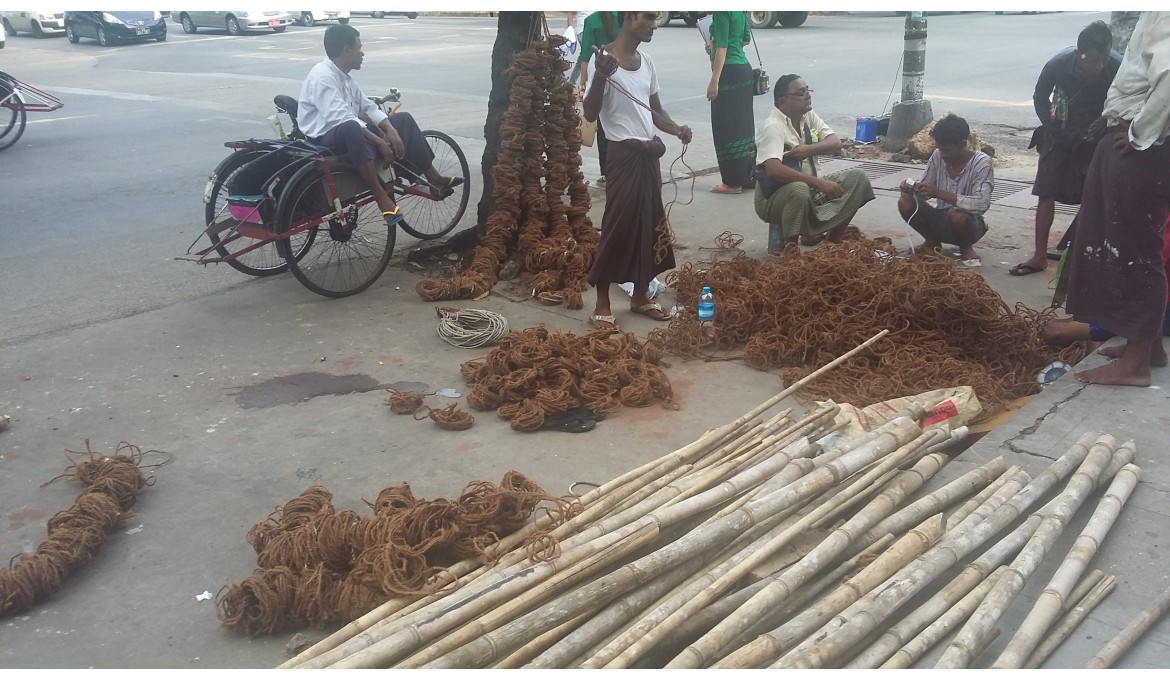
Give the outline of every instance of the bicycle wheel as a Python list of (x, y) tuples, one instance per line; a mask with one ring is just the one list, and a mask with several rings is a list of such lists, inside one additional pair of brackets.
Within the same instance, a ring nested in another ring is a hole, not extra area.
[[(278, 243), (294, 276), (311, 291), (327, 297), (344, 297), (361, 292), (374, 283), (387, 267), (395, 245), (395, 228), (387, 226), (379, 208), (366, 189), (343, 201), (344, 215), (315, 225)], [(281, 223), (285, 232), (306, 221), (315, 221), (333, 211), (331, 194), (322, 174), (314, 170), (303, 175), (288, 188), (283, 204)], [(338, 168), (332, 172), (336, 187), (365, 186), (355, 169)], [(306, 250), (302, 259), (293, 258), (292, 252)]]
[(14, 83), (6, 78), (0, 78), (0, 151), (8, 148), (15, 144), (23, 134), (26, 124), (26, 118), (27, 114), (20, 95)]
[(405, 217), (399, 224), (405, 232), (417, 238), (427, 240), (440, 238), (453, 230), (464, 214), (470, 197), (470, 172), (467, 160), (462, 151), (452, 138), (442, 132), (427, 130), (422, 133), (435, 155), (433, 164), (440, 175), (463, 177), (464, 183), (454, 188), (454, 193), (446, 198), (439, 200), (396, 191), (395, 201), (403, 210)]
[[(208, 233), (209, 238), (219, 254), (231, 267), (245, 274), (258, 277), (269, 276), (285, 272), (288, 267), (282, 253), (278, 251), (274, 243), (268, 244), (232, 259), (226, 259), (232, 252), (228, 246), (221, 245), (221, 233)], [(226, 187), (231, 178), (246, 164), (263, 156), (267, 152), (259, 151), (237, 150), (221, 163), (205, 204), (205, 222), (208, 227), (218, 220), (233, 220), (227, 209), (227, 200), (228, 194)], [(232, 249), (237, 251), (245, 247), (249, 239), (236, 239), (229, 244)], [(299, 253), (303, 256), (304, 250)]]

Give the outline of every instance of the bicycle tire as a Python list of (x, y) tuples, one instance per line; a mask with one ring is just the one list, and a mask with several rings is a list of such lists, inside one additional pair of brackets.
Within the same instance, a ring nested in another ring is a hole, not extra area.
[(396, 191), (395, 202), (401, 206), (405, 217), (399, 224), (405, 232), (418, 239), (429, 240), (440, 238), (454, 229), (465, 213), (470, 198), (470, 171), (466, 157), (455, 141), (443, 132), (427, 130), (422, 132), (435, 155), (433, 164), (440, 175), (464, 177), (464, 183), (454, 188), (454, 194), (442, 200), (434, 200)]
[[(14, 145), (22, 136), (26, 126), (27, 113), (24, 107), (23, 101), (13, 81), (6, 78), (0, 81), (0, 117), (0, 128), (0, 150), (6, 149)], [(5, 110), (11, 114), (4, 114)]]
[[(233, 259), (227, 259), (231, 253), (227, 247), (220, 245), (222, 240), (218, 234), (209, 233), (208, 237), (218, 253), (228, 265), (240, 272), (251, 276), (262, 277), (284, 273), (289, 269), (284, 255), (274, 242), (263, 246)], [(223, 161), (217, 169), (216, 178), (205, 206), (205, 223), (208, 227), (225, 211), (227, 194), (225, 188), (231, 177), (247, 163), (264, 155), (266, 151), (252, 151), (240, 149), (234, 152)], [(298, 257), (303, 257), (312, 242), (310, 238), (299, 247)]]
[[(367, 189), (341, 202), (349, 210), (346, 218), (316, 225), (278, 243), (294, 276), (308, 289), (320, 295), (333, 298), (345, 297), (362, 292), (375, 282), (387, 267), (394, 248), (396, 229), (386, 225), (380, 209)], [(313, 169), (297, 175), (283, 194), (280, 211), (283, 230), (289, 231), (302, 220), (315, 219), (332, 211), (332, 199), (320, 170)], [(336, 186), (364, 186), (364, 182), (353, 167), (338, 167), (331, 170)], [(313, 246), (299, 259), (292, 257), (293, 248), (300, 248), (292, 240), (306, 234)], [(342, 227), (350, 228), (349, 238), (343, 238)]]

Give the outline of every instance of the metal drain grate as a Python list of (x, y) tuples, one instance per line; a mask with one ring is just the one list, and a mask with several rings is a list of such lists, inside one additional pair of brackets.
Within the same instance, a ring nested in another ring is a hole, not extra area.
[(1026, 190), (1030, 193), (1032, 185), (1014, 181), (998, 179), (994, 181), (991, 197), (992, 202), (997, 202), (1012, 195)]

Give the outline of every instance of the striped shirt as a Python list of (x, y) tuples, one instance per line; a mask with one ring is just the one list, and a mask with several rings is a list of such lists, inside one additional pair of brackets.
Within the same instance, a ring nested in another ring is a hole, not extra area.
[[(929, 159), (921, 181), (953, 193), (958, 197), (957, 208), (971, 213), (982, 214), (990, 208), (993, 185), (993, 172), (991, 156), (981, 151), (976, 151), (957, 178), (950, 177), (940, 153), (936, 148)], [(936, 207), (942, 210), (953, 206), (939, 198), (935, 198)]]

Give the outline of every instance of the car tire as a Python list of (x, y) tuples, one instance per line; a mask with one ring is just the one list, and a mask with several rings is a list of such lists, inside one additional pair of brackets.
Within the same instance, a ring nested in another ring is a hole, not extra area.
[(165, 42), (167, 39), (167, 33), (163, 32), (160, 36), (156, 38), (157, 43), (158, 42)]
[(33, 20), (31, 23), (31, 32), (34, 37), (40, 39), (47, 37), (38, 21)]
[(668, 11), (661, 11), (656, 14), (658, 14), (656, 22), (657, 27), (664, 27), (668, 25), (671, 19), (671, 13)]
[(233, 15), (228, 15), (225, 21), (227, 33), (233, 36), (237, 36), (243, 33), (237, 18)]
[(300, 20), (300, 24), (306, 27), (310, 27), (314, 26), (315, 22), (313, 15), (309, 12), (302, 12)]
[(79, 42), (79, 36), (75, 32), (71, 24), (66, 24), (66, 36), (69, 42), (76, 44)]
[(275, 26), (277, 27), (273, 27), (273, 32), (276, 33), (282, 33), (286, 31), (287, 26)]
[(773, 27), (776, 23), (778, 19), (776, 12), (756, 11), (748, 12), (749, 23), (752, 29), (767, 29)]
[(412, 20), (417, 19), (418, 15), (418, 13), (414, 12), (409, 12), (405, 15), (407, 19)]
[(198, 28), (187, 14), (181, 14), (181, 24), (184, 32), (188, 34), (193, 34), (197, 33)]
[(382, 11), (370, 11), (370, 17), (376, 19), (380, 19), (386, 17), (386, 12)]
[(110, 41), (106, 33), (104, 28), (100, 27), (97, 30), (97, 39), (99, 44), (104, 47), (110, 46)]
[(348, 18), (338, 18), (338, 22), (343, 25), (347, 24), (350, 22), (350, 18), (346, 17)]

